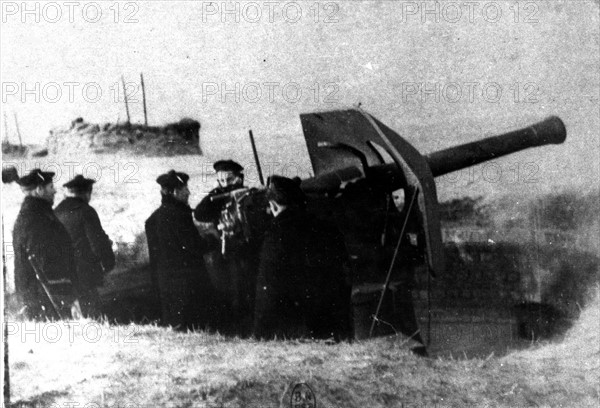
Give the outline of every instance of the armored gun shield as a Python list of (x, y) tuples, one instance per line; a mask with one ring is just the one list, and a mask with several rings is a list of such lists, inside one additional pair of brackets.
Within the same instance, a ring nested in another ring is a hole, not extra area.
[[(437, 214), (437, 196), (434, 179), (426, 160), (417, 150), (399, 135), (363, 110), (346, 110), (300, 115), (308, 150), (315, 174), (315, 178), (304, 182), (302, 186), (305, 191), (322, 191), (335, 192), (346, 182), (360, 178), (370, 179), (390, 194), (399, 188), (409, 186), (412, 191), (418, 191), (417, 201), (421, 215), (428, 266), (433, 274), (442, 273), (444, 266), (444, 258), (439, 218)], [(390, 157), (394, 163), (386, 163), (386, 157)]]

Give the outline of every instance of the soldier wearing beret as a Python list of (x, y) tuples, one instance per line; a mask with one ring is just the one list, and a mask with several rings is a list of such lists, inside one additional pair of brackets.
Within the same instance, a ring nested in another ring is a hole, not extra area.
[(183, 330), (191, 328), (202, 328), (210, 323), (212, 303), (212, 288), (206, 272), (203, 256), (211, 247), (211, 242), (201, 238), (193, 222), (191, 209), (188, 204), (190, 192), (187, 185), (189, 175), (172, 170), (156, 179), (161, 188), (162, 204), (147, 220), (145, 226), (149, 249), (150, 260), (153, 276), (153, 280), (158, 287), (161, 301), (162, 323)]
[(252, 313), (257, 263), (257, 250), (240, 236), (236, 236), (235, 231), (226, 231), (227, 219), (232, 219), (229, 212), (235, 209), (235, 204), (232, 198), (222, 196), (227, 193), (244, 188), (244, 180), (243, 167), (238, 163), (232, 160), (220, 160), (213, 164), (216, 175), (218, 186), (209, 192), (201, 201), (194, 210), (194, 217), (198, 222), (211, 224), (209, 228), (214, 235), (220, 234), (222, 242), (221, 251), (213, 251), (207, 257), (210, 276), (217, 287), (227, 299), (226, 308), (231, 308), (229, 315), (230, 322), (222, 323), (234, 323), (237, 331), (243, 334), (251, 330), (252, 320)]
[(78, 280), (78, 288), (81, 309), (84, 316), (95, 318), (99, 317), (101, 312), (101, 304), (97, 288), (103, 284), (103, 276), (115, 267), (115, 257), (112, 250), (112, 242), (104, 231), (97, 213), (95, 209), (89, 205), (92, 195), (94, 180), (85, 178), (81, 175), (77, 175), (63, 186), (69, 190), (67, 196), (55, 209), (55, 214), (69, 232), (73, 244)]
[(270, 178), (267, 193), (270, 209), (274, 217), (270, 227), (266, 232), (261, 251), (256, 288), (256, 296), (254, 329), (256, 337), (269, 338), (275, 335), (287, 337), (306, 336), (321, 338), (344, 338), (350, 334), (350, 287), (346, 284), (342, 266), (347, 260), (347, 255), (341, 235), (335, 226), (330, 226), (309, 216), (305, 210), (306, 198), (300, 187), (300, 180), (287, 178), (274, 175)]
[(54, 173), (35, 169), (17, 181), (25, 195), (22, 205), (14, 226), (13, 235), (15, 258), (15, 287), (17, 296), (25, 307), (25, 316), (30, 319), (41, 320), (58, 317), (70, 317), (70, 304), (75, 298), (77, 279), (73, 257), (72, 243), (68, 232), (56, 216), (52, 209), (55, 193), (53, 182)]
[(216, 173), (218, 186), (209, 192), (207, 196), (203, 198), (194, 211), (194, 217), (198, 222), (209, 223), (213, 223), (216, 227), (219, 223), (224, 203), (223, 201), (212, 201), (212, 197), (233, 191), (244, 187), (244, 181), (243, 166), (232, 160), (221, 160), (214, 163), (213, 167)]

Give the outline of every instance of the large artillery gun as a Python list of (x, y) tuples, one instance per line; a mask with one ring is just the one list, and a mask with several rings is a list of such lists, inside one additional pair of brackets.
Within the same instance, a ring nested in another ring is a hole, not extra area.
[[(313, 210), (322, 217), (333, 218), (344, 236), (353, 266), (353, 302), (355, 306), (355, 337), (362, 338), (390, 332), (389, 328), (422, 342), (413, 307), (413, 298), (418, 298), (416, 289), (423, 289), (429, 294), (425, 302), (429, 321), (436, 301), (430, 297), (432, 287), (445, 273), (445, 249), (442, 238), (435, 178), (474, 165), (529, 148), (562, 143), (566, 138), (566, 125), (557, 117), (550, 117), (536, 124), (501, 135), (423, 155), (405, 139), (368, 113), (358, 109), (305, 114), (301, 115), (302, 126), (315, 176), (302, 181), (302, 187), (311, 199)], [(481, 298), (478, 307), (499, 307), (498, 303), (486, 298)], [(519, 302), (518, 295), (501, 306), (508, 310)], [(404, 196), (404, 205), (395, 206), (393, 197)], [(511, 282), (518, 287), (505, 292), (519, 293), (518, 282)]]

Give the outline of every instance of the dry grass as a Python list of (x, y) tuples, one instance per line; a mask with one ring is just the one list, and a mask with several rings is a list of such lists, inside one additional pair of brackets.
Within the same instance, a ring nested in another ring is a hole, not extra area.
[(307, 382), (315, 392), (320, 407), (475, 406), (513, 407), (546, 406), (582, 407), (598, 406), (600, 377), (600, 301), (597, 295), (583, 312), (579, 321), (560, 344), (548, 344), (500, 358), (461, 360), (420, 358), (407, 351), (400, 342), (387, 338), (351, 344), (329, 345), (321, 342), (280, 341), (262, 342), (225, 337), (201, 332), (183, 333), (153, 326), (112, 326), (80, 321), (70, 337), (63, 323), (59, 341), (49, 342), (56, 337), (56, 326), (37, 324), (36, 329), (42, 337), (36, 342), (33, 334), (27, 335), (24, 343), (20, 332), (10, 338), (11, 356), (12, 401), (19, 406), (65, 406), (68, 402), (115, 407), (288, 407), (292, 385), (299, 382)]
[(532, 350), (523, 351), (506, 357), (507, 362), (530, 367), (529, 392), (550, 396), (554, 399), (556, 405), (573, 406), (572, 399), (580, 401), (582, 406), (599, 406), (600, 398), (600, 287), (596, 287), (592, 299), (588, 305), (582, 312), (578, 321), (568, 333), (562, 342), (548, 345)]

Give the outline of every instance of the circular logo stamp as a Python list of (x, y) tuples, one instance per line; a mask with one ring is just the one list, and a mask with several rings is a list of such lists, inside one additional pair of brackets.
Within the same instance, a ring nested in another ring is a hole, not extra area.
[(308, 384), (304, 383), (299, 383), (294, 386), (291, 394), (290, 405), (291, 408), (316, 408), (317, 404), (315, 395), (313, 391)]

